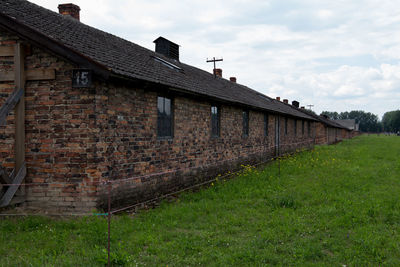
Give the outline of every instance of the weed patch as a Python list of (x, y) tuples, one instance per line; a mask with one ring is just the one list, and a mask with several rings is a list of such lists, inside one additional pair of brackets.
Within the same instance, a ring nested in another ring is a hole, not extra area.
[[(311, 151), (303, 151), (280, 160), (281, 171), (279, 176), (277, 160), (260, 169), (243, 165), (243, 171), (231, 181), (217, 180), (209, 188), (193, 193), (182, 193), (175, 202), (164, 202), (154, 210), (141, 211), (137, 214), (114, 216), (112, 220), (111, 258), (113, 266), (258, 266), (262, 265), (369, 266), (400, 266), (400, 203), (398, 199), (400, 192), (400, 139), (396, 136), (371, 136), (358, 137), (333, 146), (319, 146)], [(107, 224), (105, 218), (97, 217), (59, 220), (35, 216), (0, 219), (0, 266), (100, 266), (106, 263)]]

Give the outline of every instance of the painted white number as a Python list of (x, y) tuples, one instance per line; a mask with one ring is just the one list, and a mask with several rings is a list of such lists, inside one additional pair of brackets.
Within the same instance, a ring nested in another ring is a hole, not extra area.
[(78, 86), (80, 83), (80, 81), (79, 72), (76, 72), (75, 75), (75, 82)]
[(82, 72), (81, 75), (81, 83), (79, 84), (86, 85), (89, 83), (88, 75), (88, 72)]
[(74, 70), (73, 75), (73, 82), (75, 87), (89, 87), (91, 84), (91, 75), (90, 71), (80, 70)]

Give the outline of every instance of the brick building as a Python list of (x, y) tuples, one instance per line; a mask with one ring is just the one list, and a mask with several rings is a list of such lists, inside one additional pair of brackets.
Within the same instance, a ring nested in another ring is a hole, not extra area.
[(344, 139), (348, 139), (358, 135), (358, 131), (354, 131), (354, 129), (349, 128), (344, 125), (340, 124), (335, 120), (330, 120), (327, 116), (323, 115), (317, 115), (310, 111), (303, 108), (299, 109), (299, 104), (293, 101), (293, 106), (297, 108), (300, 111), (316, 119), (317, 121), (315, 124), (315, 144), (333, 144), (341, 141)]
[(104, 181), (130, 179), (112, 185), (113, 205), (120, 205), (141, 201), (199, 183), (214, 175), (233, 169), (241, 164), (259, 162), (299, 148), (307, 148), (317, 143), (318, 125), (324, 122), (286, 103), (268, 97), (254, 90), (222, 77), (222, 71), (215, 70), (215, 75), (183, 63), (179, 60), (179, 46), (161, 37), (155, 40), (157, 53), (79, 22), (79, 7), (71, 4), (59, 5), (60, 15), (24, 0), (0, 0), (0, 118), (0, 123), (5, 122), (5, 126), (0, 126), (0, 145), (1, 181), (2, 185), (24, 181), (38, 185), (18, 188), (2, 186), (0, 206), (23, 201), (26, 207), (63, 211), (86, 211), (104, 205)]

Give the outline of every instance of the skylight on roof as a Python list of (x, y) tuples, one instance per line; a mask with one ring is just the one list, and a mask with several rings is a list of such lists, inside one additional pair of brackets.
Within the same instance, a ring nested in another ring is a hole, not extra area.
[(173, 69), (179, 71), (183, 71), (183, 69), (163, 59), (156, 56), (153, 56), (154, 60), (171, 69)]

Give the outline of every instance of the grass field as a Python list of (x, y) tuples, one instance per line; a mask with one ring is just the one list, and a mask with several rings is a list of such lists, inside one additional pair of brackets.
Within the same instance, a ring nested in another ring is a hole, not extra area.
[[(278, 163), (274, 162), (261, 169), (246, 167), (239, 176), (229, 181), (219, 180), (208, 188), (195, 193), (184, 193), (173, 203), (161, 203), (160, 207), (131, 216), (127, 215), (112, 217), (112, 260), (115, 265), (140, 266), (250, 266), (271, 265), (360, 266), (371, 265), (400, 266), (400, 137), (372, 136), (362, 136), (331, 146), (321, 146), (281, 160), (281, 175), (278, 177)], [(0, 218), (0, 266), (100, 266), (106, 264), (106, 219), (97, 217), (55, 219), (40, 217)]]

